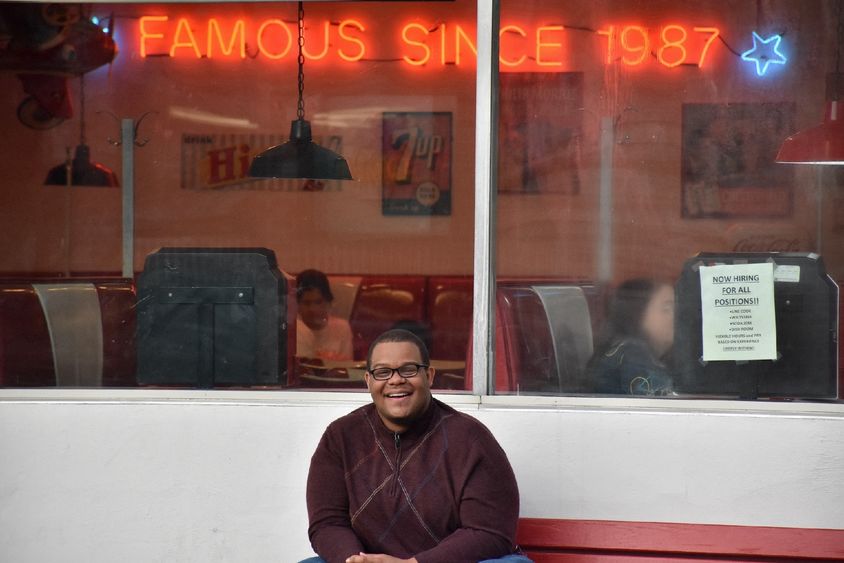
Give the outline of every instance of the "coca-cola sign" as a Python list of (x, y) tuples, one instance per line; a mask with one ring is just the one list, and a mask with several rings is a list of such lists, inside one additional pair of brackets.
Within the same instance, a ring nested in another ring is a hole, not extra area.
[(800, 252), (809, 250), (808, 241), (798, 236), (792, 235), (762, 234), (750, 235), (740, 238), (733, 244), (732, 251), (737, 252)]

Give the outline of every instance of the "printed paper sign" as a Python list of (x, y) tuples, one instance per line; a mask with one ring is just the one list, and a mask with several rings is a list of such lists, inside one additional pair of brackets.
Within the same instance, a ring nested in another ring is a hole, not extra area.
[(575, 196), (581, 192), (581, 154), (583, 150), (584, 72), (529, 72), (525, 73), (501, 73), (500, 80), (498, 191), (502, 194), (556, 194)]
[(753, 264), (704, 266), (700, 267), (703, 349), (703, 361), (724, 361), (771, 360), (776, 359), (776, 325), (774, 301), (774, 265), (770, 263)]
[(794, 167), (772, 166), (783, 139), (794, 131), (795, 102), (761, 102), (763, 103), (682, 104), (682, 214), (683, 218), (790, 217), (793, 213), (795, 174)]

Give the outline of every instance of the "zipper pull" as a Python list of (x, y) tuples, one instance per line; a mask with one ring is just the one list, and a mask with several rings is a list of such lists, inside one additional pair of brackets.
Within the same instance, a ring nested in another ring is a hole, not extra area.
[(394, 442), (396, 450), (395, 457), (395, 462), (394, 475), (392, 480), (391, 491), (392, 496), (398, 496), (398, 483), (400, 468), (401, 460), (400, 433), (394, 433)]

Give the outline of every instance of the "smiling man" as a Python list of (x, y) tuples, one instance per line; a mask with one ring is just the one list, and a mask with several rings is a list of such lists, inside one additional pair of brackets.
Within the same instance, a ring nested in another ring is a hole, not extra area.
[(518, 489), (507, 457), (493, 436), (481, 423), (433, 398), (430, 389), (435, 374), (423, 342), (406, 330), (391, 330), (378, 337), (370, 346), (365, 377), (373, 402), (333, 422), (326, 430), (312, 458), (307, 487), (310, 540), (319, 557), (307, 561), (334, 563), (474, 563), (482, 561), (530, 562), (514, 544), (518, 512)]

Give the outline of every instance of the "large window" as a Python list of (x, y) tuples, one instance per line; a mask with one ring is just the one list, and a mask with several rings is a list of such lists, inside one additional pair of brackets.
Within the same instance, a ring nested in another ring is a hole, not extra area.
[(506, 392), (573, 393), (662, 396), (836, 397), (837, 291), (832, 280), (844, 279), (844, 260), (840, 209), (844, 194), (839, 166), (776, 164), (777, 154), (787, 136), (819, 123), (844, 88), (839, 62), (842, 39), (840, 3), (831, 1), (738, 3), (715, 0), (690, 4), (621, 0), (590, 2), (502, 2), (500, 21), (500, 84), (497, 237), (497, 390)]
[[(6, 386), (176, 385), (363, 388), (362, 363), (370, 339), (396, 324), (414, 330), (427, 341), (440, 372), (436, 387), (463, 389), (472, 304), (475, 5), (470, 2), (306, 2), (304, 6), (303, 109), (315, 142), (344, 156), (355, 180), (250, 179), (249, 162), (262, 150), (287, 141), (299, 104), (297, 3), (99, 4), (88, 5), (0, 4), (1, 125), (0, 190), (0, 382)], [(330, 293), (316, 290), (295, 293), (295, 276), (311, 268), (327, 274)], [(82, 145), (92, 160), (116, 174), (75, 178)], [(127, 157), (134, 161), (134, 195), (127, 212), (135, 224), (124, 232)], [(124, 118), (136, 129), (138, 143), (118, 146)], [(297, 329), (297, 296), (309, 316)], [(257, 253), (231, 252), (232, 248), (268, 249)], [(106, 177), (115, 187), (91, 186)], [(122, 271), (128, 242), (129, 272)], [(162, 249), (191, 248), (185, 252), (158, 252)]]
[[(367, 344), (384, 329), (401, 326), (417, 333), (430, 347), (438, 390), (511, 394), (835, 399), (837, 395), (837, 280), (844, 280), (844, 177), (839, 166), (775, 163), (786, 138), (834, 116), (844, 84), (839, 61), (844, 34), (840, 2), (832, 0), (679, 3), (630, 0), (499, 2), (449, 2), (305, 2), (303, 15), (294, 3), (89, 4), (0, 3), (0, 209), (0, 386), (321, 389), (362, 390)], [(260, 152), (287, 141), (297, 116), (309, 122), (314, 143), (343, 156), (355, 180), (252, 178), (249, 166)], [(488, 103), (496, 109), (489, 128), (482, 114)], [(484, 82), (494, 52), (497, 77)], [(298, 34), (302, 15), (303, 50), (300, 67)]]

